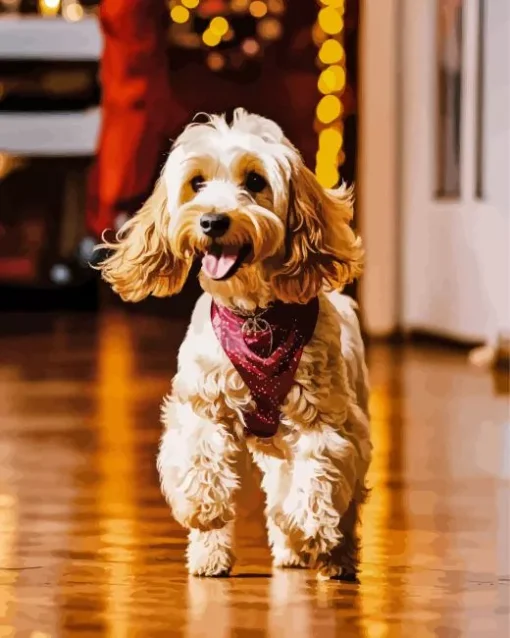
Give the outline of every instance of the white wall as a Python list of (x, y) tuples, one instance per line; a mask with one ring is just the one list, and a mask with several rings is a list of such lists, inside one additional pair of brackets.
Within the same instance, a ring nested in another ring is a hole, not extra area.
[(398, 0), (365, 0), (362, 4), (360, 31), (360, 76), (359, 107), (360, 121), (358, 181), (359, 224), (367, 255), (365, 272), (360, 287), (360, 304), (362, 309), (364, 326), (369, 334), (384, 336), (392, 333), (398, 324), (398, 238), (397, 234), (398, 202), (397, 161), (398, 152), (397, 89)]
[[(432, 198), (434, 163), (433, 131), (435, 66), (434, 19), (431, 13), (436, 0), (424, 4), (411, 0), (364, 0), (360, 38), (360, 153), (358, 184), (360, 224), (367, 252), (367, 264), (360, 295), (365, 327), (371, 335), (388, 335), (398, 326), (408, 329), (419, 328), (461, 339), (493, 340), (499, 332), (510, 332), (510, 36), (510, 2), (506, 0), (485, 0), (486, 16), (484, 95), (484, 201), (476, 202), (465, 193), (471, 190), (474, 177), (474, 151), (470, 150), (465, 166), (468, 184), (459, 202), (434, 202)], [(472, 136), (474, 111), (470, 106), (465, 117)], [(476, 55), (468, 44), (469, 65), (473, 68)], [(404, 82), (406, 68), (411, 70)]]
[[(495, 209), (494, 226), (486, 244), (486, 255), (498, 261), (495, 269), (499, 274), (496, 280), (493, 299), (494, 319), (492, 331), (496, 330), (510, 334), (510, 0), (485, 0), (487, 15), (485, 82), (484, 87), (486, 135), (484, 142), (484, 166), (483, 179), (485, 195), (488, 204)], [(486, 338), (491, 340), (495, 335), (487, 333)]]

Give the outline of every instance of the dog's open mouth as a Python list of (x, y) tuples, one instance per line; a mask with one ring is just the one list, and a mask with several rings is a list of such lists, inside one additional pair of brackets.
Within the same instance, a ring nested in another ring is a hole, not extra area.
[(202, 271), (210, 278), (216, 280), (225, 280), (233, 276), (241, 266), (251, 252), (251, 247), (248, 243), (242, 246), (234, 246), (214, 244), (207, 249), (202, 260)]

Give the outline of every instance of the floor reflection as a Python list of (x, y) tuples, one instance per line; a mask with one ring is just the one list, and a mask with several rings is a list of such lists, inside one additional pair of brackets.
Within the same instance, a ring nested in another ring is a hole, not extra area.
[[(507, 396), (495, 393), (490, 375), (470, 368), (462, 355), (419, 348), (400, 349), (376, 346), (368, 352), (373, 389), (371, 403), (375, 457), (370, 472), (371, 497), (364, 508), (361, 585), (316, 582), (311, 572), (272, 571), (262, 515), (263, 503), (255, 471), (243, 488), (237, 534), (239, 561), (233, 578), (224, 580), (189, 580), (184, 567), (185, 533), (175, 525), (161, 496), (154, 462), (159, 437), (158, 406), (174, 372), (176, 334), (169, 319), (111, 314), (92, 322), (83, 317), (46, 322), (44, 330), (0, 332), (0, 423), (0, 638), (111, 637), (115, 638), (187, 636), (301, 638), (312, 636), (397, 638), (439, 636), (479, 636), (499, 638), (509, 631), (508, 468), (506, 461), (510, 441)], [(161, 343), (161, 334), (171, 334), (169, 352)]]

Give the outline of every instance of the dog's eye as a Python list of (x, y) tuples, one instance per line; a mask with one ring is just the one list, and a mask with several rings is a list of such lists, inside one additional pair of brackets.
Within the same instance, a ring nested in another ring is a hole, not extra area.
[(198, 193), (204, 185), (205, 183), (203, 176), (199, 175), (196, 176), (192, 178), (190, 183), (192, 190), (196, 193)]
[(266, 180), (261, 175), (254, 171), (248, 173), (245, 181), (245, 185), (248, 190), (254, 193), (259, 193), (264, 190), (267, 184)]

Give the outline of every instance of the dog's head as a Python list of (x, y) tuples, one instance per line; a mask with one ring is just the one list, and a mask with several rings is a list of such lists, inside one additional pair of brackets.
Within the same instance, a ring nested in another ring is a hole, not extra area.
[(175, 143), (153, 194), (142, 208), (118, 233), (116, 242), (106, 244), (111, 254), (101, 265), (103, 276), (125, 300), (138, 301), (150, 295), (165, 296), (180, 292), (195, 256), (202, 259), (201, 286), (216, 297), (246, 308), (265, 304), (274, 299), (304, 303), (317, 294), (321, 288), (339, 289), (360, 274), (362, 265), (362, 246), (349, 226), (352, 216), (352, 193), (344, 187), (334, 190), (322, 188), (311, 171), (306, 168), (298, 152), (274, 122), (238, 108), (230, 125), (221, 116), (210, 116), (206, 123), (193, 123), (187, 127)]

